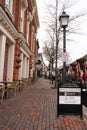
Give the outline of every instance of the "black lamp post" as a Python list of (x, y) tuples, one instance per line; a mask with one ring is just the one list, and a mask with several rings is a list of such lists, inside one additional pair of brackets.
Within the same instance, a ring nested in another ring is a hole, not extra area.
[[(53, 71), (53, 64), (54, 58), (53, 60), (54, 56), (52, 56), (52, 73)], [(52, 85), (53, 83), (53, 73), (52, 75)]]
[[(67, 13), (63, 11), (62, 15), (60, 15), (59, 19), (61, 28), (63, 28), (63, 55), (65, 58), (66, 54), (66, 27), (68, 26), (69, 16), (70, 15), (65, 14)], [(63, 82), (66, 82), (66, 60), (64, 58), (63, 65)]]
[(49, 64), (49, 77), (48, 77), (50, 80), (50, 61)]

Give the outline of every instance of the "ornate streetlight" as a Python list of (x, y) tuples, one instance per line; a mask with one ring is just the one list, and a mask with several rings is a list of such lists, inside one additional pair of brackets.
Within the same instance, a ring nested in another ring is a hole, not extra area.
[[(60, 15), (59, 19), (61, 28), (63, 28), (63, 55), (65, 58), (66, 54), (66, 28), (68, 25), (69, 19), (69, 15), (65, 14), (67, 13), (63, 11), (62, 15)], [(63, 82), (66, 82), (66, 61), (64, 59), (63, 64)]]

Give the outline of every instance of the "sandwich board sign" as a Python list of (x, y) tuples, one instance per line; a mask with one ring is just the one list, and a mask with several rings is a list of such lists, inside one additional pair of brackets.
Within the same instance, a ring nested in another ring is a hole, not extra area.
[(61, 84), (58, 84), (57, 95), (57, 116), (64, 114), (62, 115), (67, 114), (71, 115), (70, 114), (80, 115), (81, 119), (82, 117), (82, 91), (81, 87), (80, 87), (76, 85), (72, 85), (71, 83), (68, 87), (66, 84), (62, 86)]

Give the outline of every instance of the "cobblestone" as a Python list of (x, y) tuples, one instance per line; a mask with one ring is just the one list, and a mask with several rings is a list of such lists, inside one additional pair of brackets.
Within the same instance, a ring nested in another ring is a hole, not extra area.
[(80, 120), (79, 116), (73, 115), (70, 116), (70, 115), (59, 116), (59, 118), (57, 118), (57, 90), (51, 88), (52, 86), (49, 81), (49, 80), (41, 78), (35, 82), (35, 84), (30, 85), (27, 87), (15, 97), (10, 97), (9, 99), (5, 99), (0, 106), (0, 130), (87, 130), (87, 109), (86, 107), (83, 111), (83, 120)]

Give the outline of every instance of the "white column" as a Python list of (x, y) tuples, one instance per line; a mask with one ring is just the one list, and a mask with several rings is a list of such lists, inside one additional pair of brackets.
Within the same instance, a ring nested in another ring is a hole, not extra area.
[(6, 36), (5, 35), (1, 35), (0, 38), (0, 81), (3, 81), (3, 77), (4, 65), (5, 52), (6, 40)]
[(13, 74), (14, 60), (14, 55), (15, 45), (13, 44), (11, 45), (9, 45), (8, 54), (8, 59), (7, 72), (7, 79), (8, 81), (12, 81), (13, 79)]
[(23, 53), (23, 57), (22, 66), (22, 78), (24, 78), (24, 55)]
[(26, 75), (28, 79), (29, 77), (29, 59), (27, 59), (27, 68)]
[(23, 61), (22, 74), (22, 78), (27, 78), (25, 77), (26, 71), (26, 59), (24, 55), (23, 57)]
[(27, 78), (27, 74), (26, 76), (27, 72), (27, 57), (25, 55), (24, 62), (25, 62), (24, 67), (24, 78)]
[(31, 77), (33, 77), (34, 65), (32, 61), (32, 66), (31, 73)]
[(18, 78), (20, 79), (24, 78), (22, 76), (23, 64), (23, 54), (22, 52), (20, 57), (22, 61), (21, 62), (21, 67), (19, 69), (19, 74)]

